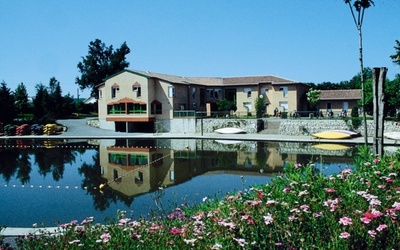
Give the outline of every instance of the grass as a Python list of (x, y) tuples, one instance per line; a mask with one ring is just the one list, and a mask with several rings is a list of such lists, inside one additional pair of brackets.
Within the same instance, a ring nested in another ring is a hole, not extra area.
[(249, 189), (227, 195), (222, 199), (204, 198), (201, 204), (190, 207), (182, 205), (166, 216), (135, 220), (128, 218), (124, 211), (120, 211), (114, 221), (110, 221), (107, 225), (96, 224), (94, 218), (90, 217), (82, 222), (73, 221), (60, 225), (56, 232), (37, 231), (42, 235), (28, 235), (20, 237), (17, 241), (20, 249), (399, 249), (400, 235), (400, 184), (399, 180), (400, 168), (400, 153), (381, 157), (375, 155), (367, 148), (361, 148), (356, 159), (356, 169), (343, 169), (340, 173), (329, 176), (322, 175), (312, 164), (307, 165), (293, 164), (287, 167), (269, 183), (255, 186)]

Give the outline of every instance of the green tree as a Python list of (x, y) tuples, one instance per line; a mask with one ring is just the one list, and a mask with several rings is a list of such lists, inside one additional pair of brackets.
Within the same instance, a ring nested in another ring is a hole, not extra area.
[(400, 41), (398, 40), (395, 41), (396, 45), (395, 47), (394, 45), (394, 47), (396, 51), (396, 53), (395, 54), (390, 56), (390, 59), (395, 63), (399, 65), (400, 65)]
[[(356, 26), (358, 32), (359, 40), (359, 57), (361, 73), (360, 72), (361, 77), (361, 81), (362, 97), (361, 101), (362, 103), (363, 109), (364, 133), (365, 145), (368, 145), (366, 115), (364, 107), (365, 101), (365, 91), (364, 84), (365, 82), (363, 68), (364, 70), (363, 61), (363, 57), (362, 34), (362, 26), (364, 18), (365, 9), (369, 8), (369, 7), (375, 3), (371, 0), (355, 0), (354, 2), (351, 0), (344, 0), (345, 4), (349, 6), (353, 20)], [(357, 12), (357, 15), (354, 13)]]
[(49, 94), (47, 88), (41, 83), (36, 85), (36, 95), (33, 99), (33, 107), (34, 105), (33, 112), (34, 116), (36, 120), (40, 120), (44, 118), (48, 111), (47, 107), (49, 96)]
[(386, 82), (385, 91), (385, 113), (390, 112), (388, 113), (392, 116), (396, 115), (396, 110), (400, 108), (400, 74), (397, 74), (396, 78), (392, 81), (388, 81)]
[(312, 89), (312, 88), (306, 93), (307, 99), (307, 100), (309, 103), (311, 108), (315, 108), (317, 104), (318, 104), (320, 100), (320, 96), (321, 92), (320, 90)]
[(52, 118), (57, 119), (65, 115), (63, 111), (64, 102), (64, 98), (62, 96), (62, 92), (61, 88), (60, 83), (55, 77), (51, 77), (49, 83), (48, 91), (47, 110), (47, 115)]
[(87, 88), (91, 88), (91, 96), (98, 98), (98, 92), (96, 88), (97, 85), (103, 82), (103, 79), (124, 69), (130, 65), (126, 60), (126, 55), (130, 53), (130, 50), (126, 43), (124, 42), (119, 49), (114, 50), (112, 45), (108, 47), (98, 39), (94, 41), (90, 42), (89, 47), (88, 55), (82, 58), (82, 62), (79, 62), (77, 66), (82, 76), (76, 78), (76, 82), (80, 87), (81, 91)]
[(28, 107), (28, 94), (25, 85), (22, 83), (20, 83), (17, 87), (14, 93), (15, 106), (18, 113), (20, 113), (20, 114), (27, 111)]
[(237, 109), (235, 105), (235, 103), (234, 101), (230, 101), (226, 99), (222, 99), (217, 102), (217, 107), (219, 111), (232, 111), (230, 110), (236, 111)]
[(257, 97), (255, 101), (255, 105), (256, 115), (257, 118), (261, 118), (263, 114), (265, 111), (265, 104), (266, 106), (265, 100), (263, 95), (261, 95)]
[(3, 81), (1, 84), (0, 89), (0, 104), (1, 102), (0, 109), (0, 123), (1, 121), (4, 125), (7, 124), (11, 124), (12, 122), (16, 117), (16, 109), (14, 103), (14, 98), (13, 94), (9, 88), (7, 88), (7, 84)]

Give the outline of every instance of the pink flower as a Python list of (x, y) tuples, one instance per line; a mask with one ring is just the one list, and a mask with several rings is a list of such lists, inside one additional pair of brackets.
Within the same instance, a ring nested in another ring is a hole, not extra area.
[(296, 163), (294, 164), (295, 168), (301, 168), (302, 164), (300, 163)]
[(153, 224), (150, 228), (150, 230), (158, 230), (162, 228), (162, 226), (157, 225)]
[(180, 234), (182, 231), (183, 230), (175, 227), (174, 227), (170, 230), (170, 234), (171, 233), (174, 235)]
[(379, 190), (380, 189), (383, 189), (387, 186), (383, 185), (378, 185)]
[(364, 166), (368, 166), (367, 167), (371, 165), (371, 163), (370, 162), (366, 162), (365, 161)]
[(286, 193), (290, 192), (291, 188), (287, 187), (283, 189), (283, 192)]
[(332, 188), (325, 188), (325, 191), (328, 193), (332, 193), (336, 191)]
[(350, 233), (344, 232), (340, 234), (339, 237), (345, 239), (350, 237), (352, 235), (348, 234)]
[(376, 230), (380, 232), (387, 228), (387, 225), (383, 224), (380, 224)]
[(266, 216), (263, 216), (265, 224), (267, 225), (271, 224), (274, 220), (271, 214), (268, 213)]
[(371, 219), (367, 217), (362, 217), (361, 220), (363, 223), (367, 224), (371, 222)]
[(340, 217), (339, 224), (346, 225), (344, 226), (348, 225), (351, 225), (352, 223), (352, 219), (347, 217), (342, 217), (341, 219)]
[(375, 159), (374, 160), (375, 165), (376, 164), (380, 162), (380, 160), (381, 159), (377, 158)]
[(371, 237), (375, 237), (376, 235), (377, 234), (375, 230), (369, 230), (368, 233)]
[(322, 213), (320, 212), (316, 212), (313, 214), (314, 218), (317, 218), (322, 216)]
[(246, 246), (244, 245), (248, 243), (244, 240), (246, 239), (242, 239), (232, 238), (237, 242), (238, 242), (239, 245), (243, 247), (244, 246)]
[(108, 233), (104, 233), (106, 234), (102, 234), (100, 237), (100, 239), (104, 242), (108, 242), (111, 238), (110, 234)]
[(262, 199), (264, 196), (264, 192), (261, 190), (257, 190), (257, 195), (259, 199)]

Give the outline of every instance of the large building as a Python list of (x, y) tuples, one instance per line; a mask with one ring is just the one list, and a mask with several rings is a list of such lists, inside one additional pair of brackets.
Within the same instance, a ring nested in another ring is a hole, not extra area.
[(272, 115), (277, 107), (281, 112), (303, 111), (307, 110), (306, 92), (310, 89), (306, 84), (274, 76), (225, 77), (184, 77), (134, 70), (124, 70), (105, 79), (103, 83), (98, 86), (99, 93), (98, 108), (100, 128), (124, 132), (148, 132), (153, 131), (156, 122), (165, 123), (178, 117), (194, 116), (200, 112), (210, 117), (217, 109), (217, 102), (224, 99), (235, 102), (237, 110), (230, 114), (237, 117), (255, 114), (255, 99), (262, 97), (266, 105), (263, 113)]

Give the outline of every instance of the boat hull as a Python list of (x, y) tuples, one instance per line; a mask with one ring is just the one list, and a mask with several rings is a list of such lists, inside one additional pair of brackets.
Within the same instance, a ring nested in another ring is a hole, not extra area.
[(245, 131), (241, 129), (237, 128), (220, 128), (222, 129), (218, 129), (213, 132), (215, 132), (221, 134), (241, 134), (245, 133)]
[(312, 134), (312, 136), (321, 139), (348, 139), (352, 137), (350, 134), (337, 131), (323, 131), (318, 133)]

